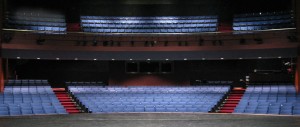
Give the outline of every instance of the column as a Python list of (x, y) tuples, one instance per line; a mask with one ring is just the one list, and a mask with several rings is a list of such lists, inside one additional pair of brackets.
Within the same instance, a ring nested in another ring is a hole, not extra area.
[[(0, 40), (1, 38), (0, 43), (0, 92), (3, 92), (4, 90), (4, 75), (3, 66), (2, 51), (2, 26), (3, 22), (4, 21), (0, 20)], [(4, 0), (0, 0), (0, 19), (3, 19), (3, 10), (4, 12), (3, 8)]]
[[(300, 34), (300, 1), (298, 0), (293, 0), (293, 9), (295, 12), (295, 16), (296, 22), (295, 22), (297, 30), (297, 35), (296, 35), (298, 39), (299, 42)], [(296, 64), (295, 77), (295, 84), (296, 90), (299, 94), (300, 90), (300, 47), (298, 47), (298, 55)]]

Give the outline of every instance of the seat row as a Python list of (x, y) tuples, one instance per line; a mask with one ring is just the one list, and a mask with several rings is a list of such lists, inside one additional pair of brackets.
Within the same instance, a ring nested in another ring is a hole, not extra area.
[[(73, 94), (89, 111), (94, 113), (113, 112), (208, 112), (212, 110), (221, 99), (229, 90), (229, 85), (220, 85), (218, 86), (205, 86), (183, 87), (174, 87), (176, 86), (168, 87), (111, 87), (109, 86), (105, 87), (85, 86), (68, 86), (69, 89)], [(119, 90), (124, 92), (122, 93), (115, 93)], [(173, 91), (182, 91), (182, 93), (177, 93)], [(143, 91), (140, 93), (136, 92), (138, 91)], [(171, 93), (166, 93), (169, 91)]]
[(156, 107), (158, 108), (150, 107), (145, 108), (143, 107), (133, 107), (131, 108), (103, 108), (95, 109), (93, 113), (103, 113), (120, 112), (208, 112), (212, 109), (202, 108), (160, 108)]
[(289, 12), (291, 13), (284, 13), (280, 14), (274, 13), (268, 13), (268, 15), (260, 13), (253, 14), (249, 15), (239, 16), (235, 16), (233, 22), (233, 29), (236, 31), (242, 31), (261, 30), (271, 29), (286, 28), (290, 28), (295, 27), (294, 18), (293, 13)]
[(141, 24), (148, 25), (154, 25), (173, 24), (183, 25), (186, 24), (201, 24), (212, 23), (216, 23), (219, 21), (216, 19), (212, 19), (194, 20), (102, 20), (91, 20), (83, 19), (82, 18), (81, 23), (86, 24), (86, 23), (95, 24), (111, 24), (111, 25), (115, 24), (124, 25), (128, 24), (135, 25)]
[(175, 20), (192, 19), (217, 19), (218, 17), (219, 16), (215, 16), (211, 15), (213, 16), (160, 16), (144, 17), (127, 16), (123, 17), (124, 16), (81, 16), (81, 19), (94, 19), (98, 20), (102, 19), (119, 20), (136, 20), (134, 19), (143, 20), (160, 20), (158, 19), (165, 20)]
[(127, 17), (129, 18), (123, 17), (113, 17), (81, 16), (81, 25), (85, 32), (93, 32), (116, 33), (183, 33), (206, 32), (213, 32), (217, 31), (217, 25), (218, 21), (217, 16), (212, 16), (210, 20), (208, 17), (198, 17), (196, 16), (192, 19), (186, 18), (164, 17), (158, 18), (160, 17)]
[(13, 15), (8, 14), (5, 18), (4, 27), (12, 29), (23, 29), (28, 30), (45, 31), (64, 32), (66, 32), (66, 20), (64, 16), (63, 15), (55, 14), (48, 14), (48, 17), (44, 17), (39, 15), (40, 14), (35, 14), (34, 12), (29, 14), (27, 13), (16, 13)]
[(84, 28), (88, 27), (95, 28), (104, 28), (121, 29), (119, 28), (128, 29), (161, 29), (172, 28), (174, 29), (183, 27), (184, 28), (200, 28), (213, 27), (217, 27), (217, 24), (213, 23), (189, 24), (178, 24), (174, 23), (158, 24), (121, 24), (109, 23), (111, 24), (105, 23), (100, 24), (94, 23), (90, 23), (92, 24), (82, 24), (81, 26)]
[(0, 93), (0, 116), (6, 116), (27, 115), (51, 114), (67, 114), (67, 112), (66, 111), (57, 98), (47, 80), (8, 80), (6, 84), (5, 83), (4, 93)]
[(295, 115), (300, 115), (300, 95), (296, 93), (296, 89), (295, 89), (294, 85), (290, 84), (282, 85), (283, 84), (277, 85), (252, 85), (250, 84), (246, 90), (246, 91), (235, 110), (233, 111), (236, 113), (260, 114), (274, 114)]
[(247, 103), (241, 102), (240, 103), (237, 107), (234, 112), (237, 113), (246, 113), (263, 114), (277, 114), (294, 115), (300, 115), (300, 107), (299, 109), (300, 103), (282, 103), (276, 102), (278, 103), (260, 102), (251, 102)]
[(22, 103), (17, 105), (15, 104), (11, 104), (3, 105), (5, 104), (0, 104), (0, 116), (10, 116), (27, 115), (34, 115), (51, 114), (67, 114), (67, 113), (63, 106), (60, 105), (60, 103)]
[(94, 28), (90, 27), (92, 28), (83, 28), (83, 31), (86, 32), (109, 33), (186, 33), (203, 32), (214, 32), (218, 29), (213, 27), (203, 28), (185, 28), (169, 29), (165, 28), (165, 29), (133, 29), (114, 29), (116, 28), (110, 29), (98, 28)]

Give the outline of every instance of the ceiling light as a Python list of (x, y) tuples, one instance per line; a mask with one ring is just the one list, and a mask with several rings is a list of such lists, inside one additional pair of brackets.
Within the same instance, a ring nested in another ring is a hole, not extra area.
[(149, 61), (152, 59), (147, 59)]
[(56, 58), (56, 60), (60, 60), (60, 58)]
[(184, 58), (185, 62), (187, 59), (188, 58)]
[(131, 61), (134, 59), (129, 59)]
[(113, 61), (116, 59), (111, 59)]
[(170, 59), (165, 59), (167, 61)]
[(280, 59), (283, 57), (279, 56), (277, 57)]
[(222, 60), (225, 58), (220, 58)]
[(258, 57), (258, 59), (261, 59), (263, 57)]
[(241, 60), (244, 58), (239, 58)]
[(97, 58), (93, 59), (95, 61), (98, 59), (95, 59)]
[(78, 58), (76, 58), (73, 60), (78, 60)]
[(36, 58), (39, 60), (40, 60), (40, 58)]
[(202, 58), (202, 60), (206, 60), (206, 58)]
[(17, 57), (17, 59), (20, 59), (20, 57)]

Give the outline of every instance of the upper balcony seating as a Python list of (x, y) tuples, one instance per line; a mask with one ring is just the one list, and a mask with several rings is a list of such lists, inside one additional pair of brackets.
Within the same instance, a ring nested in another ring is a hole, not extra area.
[(0, 116), (12, 116), (27, 115), (50, 114), (67, 114), (67, 113), (53, 92), (52, 89), (48, 83), (47, 80), (10, 80), (6, 83), (4, 91), (5, 92), (0, 94)]
[(81, 25), (84, 32), (88, 32), (111, 33), (186, 33), (209, 32), (217, 32), (218, 16), (172, 16), (150, 17), (128, 17), (106, 16), (81, 16)]
[(260, 114), (271, 114), (296, 115), (300, 115), (300, 95), (296, 93), (296, 91), (294, 85), (288, 84), (290, 85), (252, 85), (248, 87), (242, 99), (239, 104), (235, 109), (235, 113), (241, 113)]
[(229, 85), (213, 85), (211, 86), (206, 86), (184, 87), (174, 87), (166, 86), (168, 87), (158, 86), (153, 87), (145, 86), (140, 86), (124, 87), (118, 86), (114, 87), (108, 86), (105, 87), (101, 86), (68, 86), (69, 90), (79, 99), (79, 101), (93, 113), (118, 112), (207, 112), (211, 111), (224, 95), (224, 94), (228, 92), (230, 88)]
[(5, 21), (4, 26), (5, 28), (14, 29), (28, 30), (45, 31), (52, 31), (62, 33), (62, 32), (66, 32), (66, 25), (65, 16), (64, 16), (60, 14), (48, 14), (50, 13), (44, 14), (43, 13), (36, 11), (23, 11), (25, 12), (20, 12), (12, 14), (7, 14), (5, 17)]
[(293, 12), (287, 11), (283, 12), (276, 12), (268, 13), (270, 12), (262, 13), (249, 13), (237, 15), (234, 16), (233, 27), (234, 30), (237, 31), (245, 31), (264, 30), (270, 29), (289, 28), (294, 28), (295, 26), (294, 17)]

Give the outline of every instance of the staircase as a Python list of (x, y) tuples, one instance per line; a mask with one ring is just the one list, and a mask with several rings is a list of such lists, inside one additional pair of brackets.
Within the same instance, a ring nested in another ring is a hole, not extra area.
[(60, 102), (64, 107), (69, 114), (81, 113), (81, 109), (80, 111), (81, 108), (78, 106), (77, 106), (76, 102), (73, 101), (72, 97), (70, 97), (68, 93), (65, 89), (66, 88), (53, 88), (53, 92), (55, 93), (57, 97)]
[(220, 107), (218, 113), (233, 113), (236, 106), (237, 106), (241, 99), (245, 91), (245, 88), (237, 87), (233, 87), (231, 91), (227, 97), (227, 99), (225, 99), (223, 103)]

